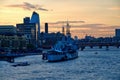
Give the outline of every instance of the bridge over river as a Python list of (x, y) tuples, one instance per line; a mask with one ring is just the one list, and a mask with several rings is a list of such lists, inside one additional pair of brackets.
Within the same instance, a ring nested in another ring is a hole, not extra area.
[(86, 47), (90, 46), (88, 47), (92, 48), (98, 46), (100, 48), (102, 48), (104, 46), (107, 48), (109, 48), (109, 46), (116, 46), (114, 47), (119, 48), (120, 46), (120, 42), (78, 42), (75, 44), (77, 44), (81, 51), (83, 51), (85, 48)]

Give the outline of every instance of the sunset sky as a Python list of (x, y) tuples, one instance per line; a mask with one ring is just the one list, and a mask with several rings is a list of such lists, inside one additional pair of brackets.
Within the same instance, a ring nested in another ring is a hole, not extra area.
[[(71, 32), (73, 36), (76, 35), (80, 37), (78, 38), (83, 38), (86, 34), (97, 37), (104, 36), (102, 37), (109, 36), (107, 37), (114, 36), (114, 32), (116, 28), (120, 28), (120, 0), (1, 0), (0, 3), (0, 25), (14, 25), (14, 26), (18, 23), (22, 23), (24, 17), (31, 17), (33, 11), (35, 11), (38, 13), (39, 13), (41, 21), (41, 27), (42, 27), (41, 31), (44, 31), (44, 24), (45, 22), (49, 22), (66, 21), (85, 21), (85, 23), (70, 23), (71, 27)], [(63, 30), (62, 29), (61, 27), (63, 24), (59, 25), (50, 25), (50, 32), (59, 31)]]

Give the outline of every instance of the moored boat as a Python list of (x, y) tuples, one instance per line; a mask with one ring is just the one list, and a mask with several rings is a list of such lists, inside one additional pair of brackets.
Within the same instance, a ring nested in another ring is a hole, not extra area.
[(62, 61), (67, 60), (74, 59), (78, 57), (78, 49), (76, 45), (74, 44), (73, 43), (73, 42), (66, 40), (68, 41), (62, 40), (64, 41), (59, 41), (53, 48), (45, 53), (43, 53), (42, 58), (44, 60), (46, 60), (50, 62)]

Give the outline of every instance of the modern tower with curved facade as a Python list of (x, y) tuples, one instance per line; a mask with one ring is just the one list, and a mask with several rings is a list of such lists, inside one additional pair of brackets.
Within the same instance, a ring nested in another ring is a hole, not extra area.
[(38, 13), (34, 11), (31, 18), (30, 23), (35, 23), (38, 28), (37, 27), (38, 31), (38, 37), (40, 33), (40, 23), (39, 14)]

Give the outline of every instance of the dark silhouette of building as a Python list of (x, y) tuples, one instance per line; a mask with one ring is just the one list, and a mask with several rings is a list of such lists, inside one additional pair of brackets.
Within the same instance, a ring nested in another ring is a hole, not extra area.
[(24, 23), (27, 24), (25, 23), (30, 23), (30, 17), (25, 17), (23, 20)]
[(23, 19), (23, 23), (17, 24), (16, 23), (17, 31), (18, 33), (24, 35), (26, 37), (28, 44), (32, 44), (36, 46), (37, 48), (38, 44), (40, 35), (40, 23), (39, 14), (34, 11), (32, 14), (31, 19), (29, 18), (31, 17), (26, 17)]
[(38, 13), (34, 11), (31, 18), (30, 23), (35, 23), (37, 28), (36, 30), (38, 30), (38, 37), (40, 33), (40, 21), (39, 14)]
[(62, 34), (66, 35), (65, 34), (65, 29), (66, 28), (62, 27)]
[(0, 48), (5, 48), (6, 51), (7, 49), (12, 51), (14, 49), (18, 50), (19, 49), (25, 49), (26, 47), (26, 38), (25, 38), (21, 35), (17, 34), (17, 30), (16, 27), (15, 27), (12, 25), (0, 25)]
[(15, 35), (16, 33), (16, 28), (12, 25), (0, 25), (0, 35)]
[(45, 33), (48, 33), (48, 23), (45, 23)]
[(41, 47), (46, 48), (50, 48), (58, 41), (62, 40), (62, 38), (64, 35), (62, 33), (58, 32), (56, 33), (51, 33), (45, 34), (47, 33), (41, 33), (40, 35), (40, 39)]
[(36, 45), (37, 38), (36, 25), (35, 23), (28, 23), (24, 22), (26, 23), (16, 24), (17, 30), (18, 33), (24, 35), (26, 37), (28, 44), (32, 44)]
[(115, 37), (120, 37), (120, 29), (115, 29)]

